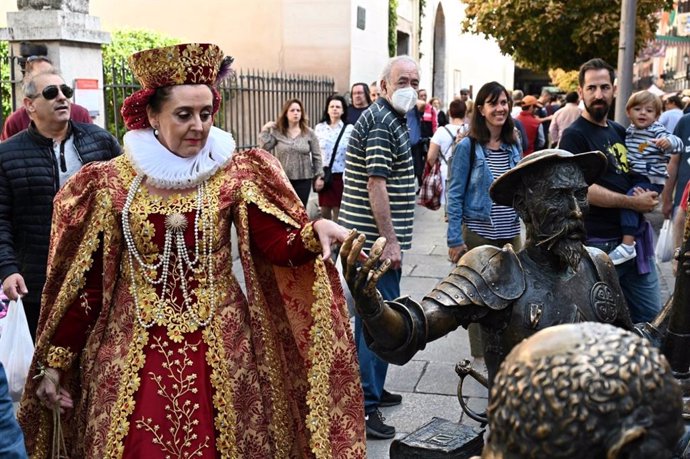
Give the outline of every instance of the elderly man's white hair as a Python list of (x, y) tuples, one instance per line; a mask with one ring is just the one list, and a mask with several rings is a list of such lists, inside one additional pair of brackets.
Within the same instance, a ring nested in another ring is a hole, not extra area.
[(394, 65), (400, 62), (407, 62), (411, 63), (415, 65), (419, 72), (419, 66), (416, 60), (411, 57), (407, 55), (401, 55), (389, 59), (381, 74), (379, 81), (384, 80), (382, 81), (390, 82), (391, 73)]

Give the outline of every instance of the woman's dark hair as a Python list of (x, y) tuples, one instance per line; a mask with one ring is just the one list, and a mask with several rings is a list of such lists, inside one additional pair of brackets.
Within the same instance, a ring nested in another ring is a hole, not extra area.
[[(170, 97), (172, 90), (173, 86), (157, 87), (154, 93), (149, 100), (148, 105), (153, 113), (157, 114), (161, 112), (162, 107), (166, 100)], [(203, 85), (208, 87), (213, 97), (213, 90), (210, 85)]]
[(450, 103), (448, 113), (451, 118), (465, 118), (467, 110), (467, 106), (465, 102), (461, 100), (454, 100)]
[(281, 133), (286, 136), (289, 125), (287, 117), (288, 110), (292, 104), (298, 104), (301, 110), (302, 114), (301, 118), (299, 122), (299, 126), (302, 134), (306, 133), (308, 129), (308, 124), (307, 126), (308, 119), (304, 109), (303, 103), (298, 99), (294, 98), (289, 100), (285, 103), (279, 116), (277, 120), (276, 119), (277, 128)]
[(324, 110), (320, 122), (330, 123), (330, 117), (328, 112), (328, 108), (331, 101), (336, 100), (340, 102), (342, 106), (343, 111), (341, 116), (341, 120), (347, 125), (347, 104), (345, 100), (342, 96), (336, 94), (332, 94), (334, 95), (329, 96), (326, 101)]
[(370, 90), (368, 84), (363, 82), (357, 82), (352, 85), (351, 89), (351, 93), (352, 93), (355, 87), (358, 86), (362, 86), (363, 90), (364, 90), (365, 96), (367, 103), (367, 105), (371, 105), (372, 102), (370, 94)]
[(150, 98), (148, 104), (152, 112), (157, 114), (161, 112), (162, 107), (165, 101), (170, 97), (171, 91), (172, 86), (169, 86), (156, 88), (154, 94)]
[(484, 116), (481, 112), (480, 108), (486, 103), (492, 103), (497, 101), (502, 94), (506, 96), (508, 104), (506, 116), (506, 120), (502, 127), (500, 135), (500, 139), (503, 143), (512, 144), (518, 143), (514, 131), (514, 125), (511, 114), (512, 104), (512, 99), (506, 88), (496, 81), (484, 84), (476, 95), (475, 102), (475, 106), (470, 125), (470, 137), (475, 138), (479, 144), (487, 144), (491, 139), (491, 135)]

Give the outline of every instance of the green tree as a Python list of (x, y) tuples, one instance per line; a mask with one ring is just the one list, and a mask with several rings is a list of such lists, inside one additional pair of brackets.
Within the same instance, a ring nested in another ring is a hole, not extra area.
[[(462, 25), (464, 31), (483, 34), (496, 40), (501, 51), (512, 56), (519, 65), (539, 71), (544, 71), (550, 68), (575, 69), (584, 62), (597, 56), (614, 65), (617, 61), (621, 0), (462, 0), (466, 5), (466, 17)], [(657, 12), (673, 8), (673, 0), (637, 0), (637, 15), (635, 48), (636, 52), (654, 38), (658, 22)]]
[(130, 71), (127, 59), (134, 53), (145, 49), (173, 45), (179, 43), (178, 39), (165, 36), (159, 33), (145, 30), (117, 30), (111, 33), (111, 43), (103, 47), (103, 56), (105, 95), (106, 127), (112, 134), (121, 138), (125, 130), (119, 111), (125, 98), (140, 87)]
[(578, 74), (579, 72), (575, 70), (567, 72), (560, 68), (556, 69), (547, 71), (551, 80), (552, 84), (556, 86), (563, 91), (566, 92), (576, 91), (578, 88)]
[(1, 117), (3, 121), (11, 112), (11, 90), (10, 92), (11, 84), (9, 83), (3, 85), (2, 80), (10, 80), (9, 55), (9, 45), (7, 41), (0, 41), (0, 107), (2, 111)]

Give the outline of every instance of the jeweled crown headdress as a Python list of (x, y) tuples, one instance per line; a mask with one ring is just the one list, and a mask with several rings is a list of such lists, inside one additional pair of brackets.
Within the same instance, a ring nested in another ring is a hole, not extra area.
[(220, 97), (215, 87), (230, 71), (230, 67), (233, 61), (232, 57), (224, 57), (222, 51), (217, 45), (205, 43), (188, 43), (140, 51), (134, 54), (129, 59), (129, 64), (142, 89), (131, 95), (124, 101), (121, 112), (126, 125), (130, 129), (142, 129), (150, 127), (146, 113), (146, 106), (157, 88), (177, 85), (192, 84), (205, 84), (210, 85), (214, 94), (214, 101), (213, 108), (215, 113), (220, 105)]

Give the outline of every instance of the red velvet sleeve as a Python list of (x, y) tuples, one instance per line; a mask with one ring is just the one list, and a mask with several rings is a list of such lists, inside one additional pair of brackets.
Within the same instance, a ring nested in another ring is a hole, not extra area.
[(320, 246), (315, 245), (313, 229), (311, 229), (312, 221), (300, 229), (292, 228), (271, 215), (263, 212), (256, 206), (252, 204), (248, 205), (249, 229), (251, 243), (251, 248), (262, 255), (275, 265), (284, 266), (293, 266), (302, 264), (315, 258), (321, 251)]
[(85, 285), (80, 294), (70, 306), (62, 318), (52, 339), (48, 354), (47, 365), (54, 368), (69, 368), (85, 345), (89, 331), (93, 325), (100, 313), (102, 302), (102, 276), (103, 266), (102, 247), (94, 255), (92, 267), (87, 274)]

